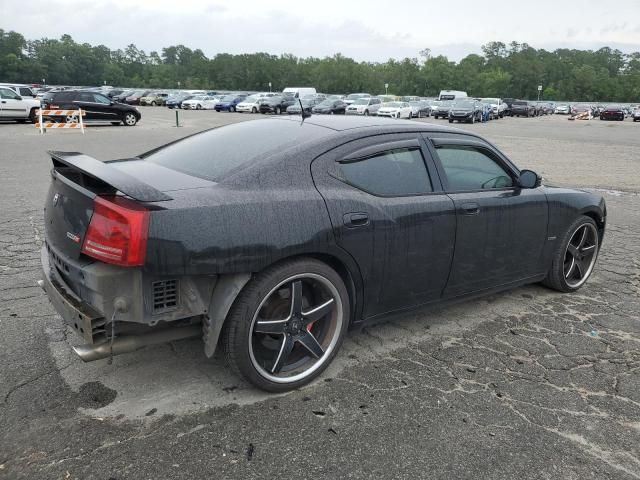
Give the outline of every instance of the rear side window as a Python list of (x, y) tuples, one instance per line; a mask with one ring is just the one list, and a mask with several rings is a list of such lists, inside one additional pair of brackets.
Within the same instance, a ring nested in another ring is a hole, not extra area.
[(404, 196), (425, 194), (433, 191), (421, 152), (418, 148), (402, 148), (387, 151), (355, 161), (340, 163), (339, 168), (342, 180), (351, 185), (374, 195), (387, 196)]
[(500, 164), (481, 149), (468, 146), (452, 146), (446, 145), (437, 149), (438, 156), (446, 174), (449, 191), (463, 191), (513, 187), (513, 181), (508, 173)]
[(19, 90), (20, 95), (23, 96), (33, 96), (33, 93), (30, 88), (26, 87), (20, 87)]
[(76, 93), (74, 92), (59, 92), (61, 93), (56, 93), (53, 98), (53, 100), (59, 102), (72, 101), (75, 99)]

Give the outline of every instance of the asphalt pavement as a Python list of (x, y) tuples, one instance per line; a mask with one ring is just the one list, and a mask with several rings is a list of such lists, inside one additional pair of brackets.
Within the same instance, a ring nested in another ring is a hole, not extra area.
[(42, 136), (32, 125), (0, 124), (0, 479), (209, 479), (213, 478), (574, 479), (640, 479), (640, 125), (629, 122), (567, 122), (566, 117), (506, 118), (488, 123), (459, 126), (482, 134), (499, 146), (517, 165), (543, 173), (546, 183), (587, 188), (603, 194), (608, 202), (608, 226), (601, 254), (592, 277), (578, 293), (565, 295), (534, 285), (439, 310), (417, 311), (350, 333), (333, 365), (314, 384), (293, 393), (274, 395), (257, 391), (229, 372), (221, 358), (206, 359), (197, 339), (150, 347), (134, 353), (87, 364), (75, 357), (69, 346), (81, 343), (63, 324), (36, 283), (40, 276), (39, 250), (43, 235), (42, 214), (51, 164), (45, 150), (81, 151), (100, 159), (125, 158), (209, 127), (261, 117), (208, 111), (181, 112), (182, 127), (175, 127), (175, 114), (163, 107), (148, 107), (138, 127), (89, 126), (85, 132), (52, 129)]

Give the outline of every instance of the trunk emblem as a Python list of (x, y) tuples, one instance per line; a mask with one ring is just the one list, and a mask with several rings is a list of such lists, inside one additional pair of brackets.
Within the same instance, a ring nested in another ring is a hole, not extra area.
[(58, 194), (60, 193), (55, 193), (55, 195), (53, 197), (53, 206), (56, 206), (59, 200), (60, 195)]
[(79, 243), (80, 241), (80, 237), (70, 232), (67, 232), (66, 235), (67, 237), (76, 243)]

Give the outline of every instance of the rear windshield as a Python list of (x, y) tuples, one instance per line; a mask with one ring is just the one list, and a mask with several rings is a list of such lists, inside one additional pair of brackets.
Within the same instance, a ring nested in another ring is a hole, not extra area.
[(225, 177), (260, 159), (297, 144), (331, 134), (332, 130), (310, 124), (301, 124), (297, 121), (279, 120), (258, 120), (228, 125), (203, 132), (140, 156), (146, 160), (180, 172), (218, 182)]

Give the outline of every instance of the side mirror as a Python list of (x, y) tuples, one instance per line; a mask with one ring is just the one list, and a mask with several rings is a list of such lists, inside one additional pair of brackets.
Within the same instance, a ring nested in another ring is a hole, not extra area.
[(518, 187), (530, 189), (540, 187), (542, 178), (536, 173), (530, 170), (521, 170), (520, 175), (518, 181)]
[(19, 95), (17, 95), (13, 98), (16, 100), (22, 100), (22, 97)]

